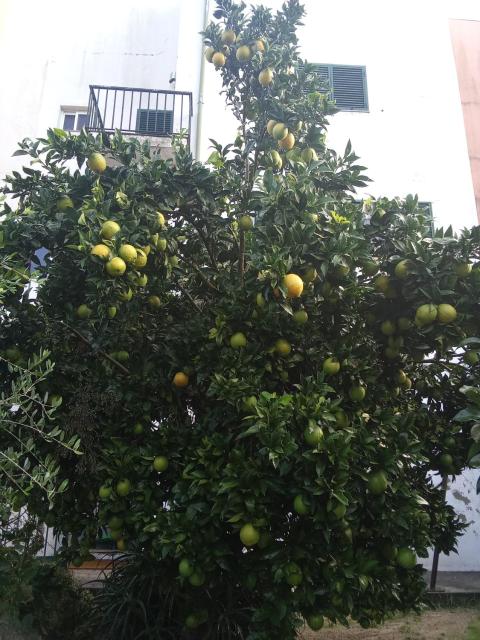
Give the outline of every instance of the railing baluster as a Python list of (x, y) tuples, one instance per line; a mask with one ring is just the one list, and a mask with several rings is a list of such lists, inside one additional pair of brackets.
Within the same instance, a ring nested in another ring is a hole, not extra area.
[(115, 89), (114, 94), (114, 100), (112, 113), (111, 128), (113, 132), (115, 130), (114, 123), (115, 112), (117, 93), (117, 89)]
[(180, 122), (180, 126), (179, 130), (181, 131), (183, 127), (183, 122), (184, 104), (184, 97), (182, 94), (181, 103), (181, 107)]
[(130, 113), (129, 118), (129, 126), (128, 131), (130, 132), (132, 131), (131, 126), (132, 111), (133, 105), (134, 90), (132, 90), (131, 95)]
[(103, 117), (103, 122), (105, 125), (106, 121), (106, 114), (108, 99), (109, 89), (107, 88), (106, 90), (105, 103)]
[(123, 122), (124, 104), (126, 91), (124, 88), (122, 91), (122, 105), (121, 110), (120, 127), (119, 127), (121, 132), (123, 128)]
[[(147, 134), (150, 130), (149, 126), (150, 124), (149, 120), (150, 110), (150, 91), (148, 94), (147, 108), (146, 127), (146, 132)], [(154, 130), (155, 132), (155, 127)]]
[(161, 133), (160, 131), (160, 135), (164, 135), (162, 136), (168, 135), (167, 122), (167, 93), (165, 93), (164, 96), (163, 120), (163, 127)]
[(155, 130), (157, 133), (160, 126), (161, 122), (161, 121), (159, 117), (158, 103), (159, 99), (159, 93), (157, 90), (156, 92), (155, 113), (156, 111), (155, 117)]
[(172, 116), (172, 129), (171, 133), (173, 136), (173, 132), (174, 134), (176, 128), (175, 125), (175, 105), (176, 95), (177, 94), (173, 93)]

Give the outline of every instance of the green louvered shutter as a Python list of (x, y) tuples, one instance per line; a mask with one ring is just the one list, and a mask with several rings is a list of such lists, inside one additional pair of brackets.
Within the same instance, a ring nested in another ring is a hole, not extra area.
[(334, 97), (338, 108), (344, 110), (368, 110), (368, 105), (366, 86), (366, 78), (365, 67), (345, 65), (332, 65), (332, 84)]
[(315, 66), (315, 71), (322, 82), (330, 86), (332, 91), (332, 96), (335, 100), (337, 108), (341, 110), (358, 111), (368, 111), (368, 102), (366, 76), (366, 70), (364, 66), (342, 65), (329, 65), (319, 64)]

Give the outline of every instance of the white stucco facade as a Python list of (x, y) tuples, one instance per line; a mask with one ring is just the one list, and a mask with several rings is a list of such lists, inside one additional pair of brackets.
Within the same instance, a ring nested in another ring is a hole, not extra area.
[[(299, 35), (301, 55), (313, 63), (366, 65), (369, 112), (341, 112), (332, 117), (328, 143), (341, 152), (349, 138), (373, 182), (365, 189), (365, 193), (395, 197), (417, 192), (421, 201), (431, 202), (436, 226), (467, 227), (478, 223), (460, 98), (448, 24), (448, 18), (480, 20), (480, 3), (476, 0), (405, 0), (401, 2), (338, 0), (334, 3), (305, 0), (307, 15)], [(43, 135), (48, 127), (61, 126), (61, 107), (87, 107), (89, 84), (160, 89), (174, 88), (168, 81), (175, 75), (175, 89), (193, 92), (192, 149), (199, 134), (200, 158), (209, 157), (209, 137), (227, 144), (235, 136), (236, 122), (224, 107), (219, 76), (211, 65), (206, 65), (202, 89), (200, 79), (202, 43), (199, 33), (203, 26), (207, 0), (84, 0), (80, 5), (67, 0), (51, 0), (47, 2), (0, 0), (0, 58), (4, 63), (0, 104), (0, 177), (22, 164), (22, 158), (11, 158), (18, 139)], [(467, 519), (480, 522), (480, 501), (474, 490), (478, 471), (465, 473), (448, 494)], [(459, 555), (441, 559), (440, 569), (480, 570), (477, 530), (472, 526), (459, 544)], [(196, 131), (199, 99), (204, 105), (201, 131)], [(263, 0), (262, 4), (278, 10), (284, 0)], [(214, 1), (209, 2), (212, 13)]]

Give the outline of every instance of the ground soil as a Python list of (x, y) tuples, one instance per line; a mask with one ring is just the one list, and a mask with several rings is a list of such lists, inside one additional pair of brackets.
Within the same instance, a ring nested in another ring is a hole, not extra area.
[[(343, 627), (325, 628), (321, 631), (316, 633), (305, 629), (298, 637), (302, 640), (463, 640), (467, 638), (480, 638), (479, 630), (472, 629), (471, 625), (479, 619), (480, 611), (475, 609), (454, 609), (426, 612), (420, 616), (413, 615), (400, 617), (388, 622), (383, 626), (371, 629), (363, 629), (356, 624), (347, 629)], [(470, 626), (469, 634), (467, 636), (467, 630)]]

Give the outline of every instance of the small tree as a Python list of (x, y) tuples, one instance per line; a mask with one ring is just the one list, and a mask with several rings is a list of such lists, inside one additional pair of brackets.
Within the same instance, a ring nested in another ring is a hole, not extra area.
[[(102, 598), (111, 598), (101, 637), (179, 637), (187, 627), (199, 638), (291, 639), (304, 617), (313, 630), (321, 627), (324, 617), (345, 623), (350, 615), (364, 625), (381, 621), (385, 614), (418, 606), (424, 586), (418, 558), (435, 545), (448, 554), (462, 528), (431, 471), (458, 474), (465, 464), (469, 438), (451, 420), (462, 405), (461, 386), (478, 382), (479, 268), (480, 231), (437, 231), (433, 237), (417, 198), (357, 200), (355, 190), (368, 182), (349, 143), (342, 156), (325, 146), (326, 118), (336, 110), (326, 87), (321, 87), (313, 68), (299, 58), (295, 31), (304, 13), (297, 0), (289, 0), (278, 14), (222, 0), (204, 35), (207, 59), (222, 77), (226, 99), (240, 122), (238, 137), (226, 147), (214, 142), (208, 164), (197, 163), (179, 142), (173, 162), (152, 157), (148, 147), (134, 140), (50, 130), (46, 139), (22, 142), (19, 152), (30, 155), (33, 165), (7, 178), (6, 194), (19, 200), (16, 208), (4, 207), (5, 250), (26, 264), (41, 246), (48, 250), (35, 300), (10, 296), (1, 328), (1, 347), (21, 350), (22, 357), (46, 347), (57, 364), (44, 389), (63, 398), (57, 413), (67, 434), (81, 437), (83, 457), (56, 456), (69, 485), (50, 507), (31, 494), (27, 507), (70, 537), (62, 553), (67, 560), (87, 557), (100, 525), (107, 525), (119, 549), (128, 549), (132, 562), (107, 586)], [(3, 385), (12, 373), (3, 369)]]

